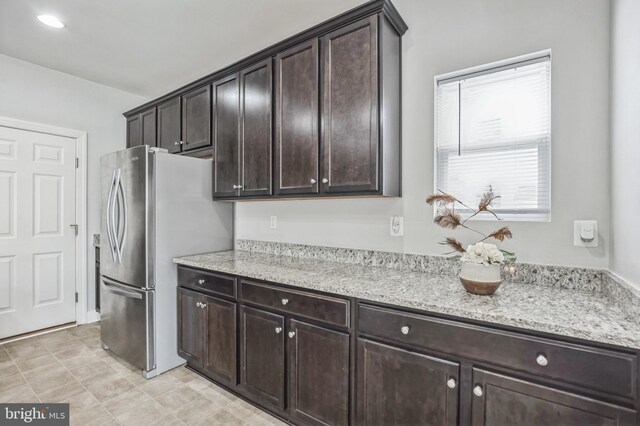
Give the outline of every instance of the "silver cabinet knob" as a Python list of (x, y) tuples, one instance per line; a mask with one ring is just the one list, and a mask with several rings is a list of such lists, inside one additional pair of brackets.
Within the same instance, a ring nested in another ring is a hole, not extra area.
[(174, 143), (175, 146), (179, 145), (179, 143), (180, 142), (176, 141)]
[(179, 144), (181, 145), (185, 142), (182, 141), (180, 141)]
[(206, 304), (198, 302), (197, 301), (196, 306), (202, 309), (204, 309), (206, 306)]
[(199, 279), (198, 282), (198, 284), (202, 285), (203, 284), (207, 281), (203, 279)]
[(401, 333), (405, 335), (409, 334), (410, 328), (408, 325), (404, 325), (406, 326), (401, 327)]
[(476, 385), (473, 390), (474, 395), (478, 397), (480, 397), (483, 395), (483, 391), (481, 386), (480, 385)]
[(239, 189), (243, 187), (240, 185), (233, 185), (233, 189)]
[(285, 298), (283, 298), (281, 302), (283, 306), (284, 305), (287, 305), (289, 302), (289, 300)]
[(277, 334), (281, 333), (282, 329), (281, 327), (275, 327), (275, 333)]
[(315, 184), (317, 182), (316, 179), (311, 178), (310, 181), (311, 184)]
[(537, 364), (543, 367), (547, 366), (548, 365), (548, 361), (547, 357), (543, 354), (538, 354), (537, 358), (536, 359)]
[(329, 182), (330, 181), (326, 178), (323, 178), (322, 181), (322, 183), (326, 183), (325, 184)]
[(296, 333), (294, 331), (290, 331), (289, 333), (288, 331), (288, 336), (289, 338), (293, 338), (294, 337)]
[(449, 378), (447, 382), (447, 387), (451, 389), (455, 389), (456, 385), (456, 380), (453, 378)]

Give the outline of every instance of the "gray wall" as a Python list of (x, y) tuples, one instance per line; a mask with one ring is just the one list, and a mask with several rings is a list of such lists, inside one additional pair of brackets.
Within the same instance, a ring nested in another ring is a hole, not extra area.
[[(423, 200), (433, 189), (433, 78), (437, 75), (546, 49), (552, 49), (552, 219), (550, 223), (508, 222), (516, 237), (504, 247), (516, 251), (520, 260), (539, 263), (600, 267), (608, 267), (609, 225), (608, 97), (609, 73), (609, 2), (604, 0), (394, 0), (395, 5), (410, 27), (403, 40), (403, 198), (397, 199), (319, 200), (237, 203), (237, 237), (242, 238), (431, 254), (441, 254), (444, 248), (436, 243), (451, 232), (443, 232), (432, 223), (432, 211)], [(573, 247), (573, 221), (577, 219), (594, 219), (599, 221), (600, 246), (595, 249)], [(404, 215), (405, 237), (389, 237), (390, 215)], [(269, 229), (270, 215), (278, 215), (278, 229)], [(472, 234), (456, 232), (456, 236), (465, 242), (471, 241)], [(481, 228), (490, 229), (494, 223), (479, 223)]]
[[(87, 227), (86, 231), (91, 245), (91, 234), (100, 232), (100, 191), (99, 158), (105, 154), (125, 147), (125, 120), (120, 113), (146, 101), (144, 98), (23, 61), (4, 55), (0, 55), (0, 116), (86, 131), (88, 140)], [(94, 248), (90, 245), (87, 260), (87, 267), (89, 288), (88, 295), (88, 311), (94, 310)]]
[(613, 0), (611, 12), (612, 23), (611, 42), (611, 211), (612, 231), (611, 270), (639, 288), (640, 288), (640, 249), (637, 242), (640, 237), (640, 221), (637, 216), (640, 209), (640, 30), (640, 2), (636, 0)]

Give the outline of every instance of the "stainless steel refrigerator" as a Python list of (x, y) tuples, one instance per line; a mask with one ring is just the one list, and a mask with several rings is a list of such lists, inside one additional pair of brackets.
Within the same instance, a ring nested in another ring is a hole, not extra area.
[(213, 202), (211, 189), (212, 163), (208, 160), (177, 155), (143, 145), (106, 155), (101, 158), (102, 206), (100, 249), (101, 281), (101, 337), (103, 348), (111, 350), (132, 365), (141, 369), (144, 376), (149, 378), (186, 362), (177, 353), (177, 269), (172, 260), (176, 256), (231, 249), (233, 244), (233, 211), (230, 203)]

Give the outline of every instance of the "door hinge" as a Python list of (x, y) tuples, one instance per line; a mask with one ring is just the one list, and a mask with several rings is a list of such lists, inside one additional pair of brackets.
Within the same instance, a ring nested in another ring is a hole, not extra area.
[(79, 158), (76, 157), (75, 160), (75, 167), (78, 168), (79, 166)]
[(68, 225), (73, 228), (74, 228), (75, 237), (76, 236), (78, 236), (78, 231), (79, 225), (77, 224), (70, 224), (72, 225)]
[(75, 294), (75, 303), (78, 303), (79, 299), (79, 296), (77, 291)]

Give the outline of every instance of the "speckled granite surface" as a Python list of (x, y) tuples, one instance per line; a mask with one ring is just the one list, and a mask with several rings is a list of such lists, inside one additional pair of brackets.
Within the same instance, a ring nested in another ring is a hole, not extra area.
[(455, 276), (441, 275), (406, 269), (397, 269), (339, 262), (327, 260), (237, 250), (176, 258), (174, 262), (185, 265), (321, 291), (465, 318), (632, 348), (640, 350), (640, 321), (628, 315), (597, 292), (509, 282), (504, 283), (493, 297), (468, 295)]
[[(459, 274), (459, 263), (450, 260), (443, 256), (435, 256), (332, 247), (238, 239), (235, 243), (235, 248), (239, 250), (311, 259), (319, 259), (351, 264), (370, 266), (379, 266), (388, 268), (423, 272), (431, 274), (446, 275), (454, 277)], [(601, 291), (603, 270), (596, 269), (522, 263), (518, 263), (512, 272), (502, 271), (503, 279), (514, 282), (590, 291)]]

